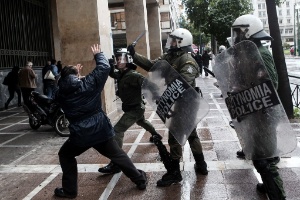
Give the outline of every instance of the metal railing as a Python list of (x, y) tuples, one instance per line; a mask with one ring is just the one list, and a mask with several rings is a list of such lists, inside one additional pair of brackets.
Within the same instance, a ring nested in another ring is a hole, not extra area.
[[(300, 98), (299, 99), (300, 89), (300, 85), (297, 83), (291, 81), (291, 79), (290, 80), (290, 83), (292, 92), (293, 106), (299, 108), (300, 104), (299, 100)], [(300, 82), (300, 78), (299, 76), (289, 75), (288, 76), (288, 77), (291, 78), (295, 79), (299, 80), (299, 84)]]

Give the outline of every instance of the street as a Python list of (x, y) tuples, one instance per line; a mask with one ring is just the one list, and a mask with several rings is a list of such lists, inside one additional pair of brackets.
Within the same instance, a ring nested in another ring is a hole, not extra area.
[[(260, 181), (260, 177), (254, 168), (250, 160), (244, 160), (236, 157), (236, 153), (241, 147), (235, 131), (229, 125), (229, 115), (223, 98), (220, 97), (220, 91), (213, 84), (217, 79), (210, 77), (199, 77), (196, 84), (201, 87), (204, 97), (209, 104), (211, 110), (197, 126), (197, 131), (201, 141), (204, 155), (208, 165), (209, 172), (207, 176), (196, 174), (194, 168), (194, 160), (188, 142), (183, 147), (183, 157), (180, 164), (183, 181), (179, 184), (164, 188), (157, 187), (156, 183), (166, 171), (159, 157), (156, 146), (149, 142), (150, 133), (136, 125), (132, 126), (125, 134), (123, 150), (130, 156), (136, 167), (146, 171), (149, 183), (145, 191), (137, 190), (134, 184), (122, 173), (111, 175), (104, 175), (97, 172), (98, 168), (106, 165), (110, 161), (92, 149), (77, 157), (78, 167), (78, 199), (86, 200), (127, 199), (138, 200), (142, 199), (187, 200), (191, 199), (236, 200), (247, 200), (251, 199), (266, 200), (266, 195), (256, 192), (256, 184)], [(61, 146), (67, 138), (59, 137), (50, 126), (43, 126), (36, 130), (32, 130), (28, 123), (28, 119), (22, 108), (15, 107), (0, 112), (0, 192), (1, 200), (17, 200), (22, 199), (26, 200), (57, 199), (53, 194), (54, 189), (61, 186), (61, 179), (62, 175), (57, 154)], [(300, 123), (291, 123), (297, 137), (297, 147), (294, 151), (281, 157), (281, 160), (278, 165), (280, 174), (283, 179), (287, 200), (300, 200), (300, 192), (299, 188), (300, 182)], [(145, 118), (149, 120), (163, 137), (163, 142), (168, 149), (168, 130), (151, 108), (147, 105)], [(110, 118), (113, 124), (117, 122), (117, 118)]]

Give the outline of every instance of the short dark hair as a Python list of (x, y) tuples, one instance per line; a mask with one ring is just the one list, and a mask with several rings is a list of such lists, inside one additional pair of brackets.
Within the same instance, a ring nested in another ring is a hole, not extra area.
[(61, 78), (67, 77), (67, 76), (72, 74), (77, 75), (78, 73), (78, 71), (76, 67), (74, 66), (65, 66), (61, 71)]
[(56, 62), (56, 60), (55, 59), (51, 59), (51, 63), (53, 66)]

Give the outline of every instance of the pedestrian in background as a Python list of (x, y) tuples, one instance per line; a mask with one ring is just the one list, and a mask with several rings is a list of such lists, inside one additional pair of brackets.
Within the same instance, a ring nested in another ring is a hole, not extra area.
[(54, 59), (50, 59), (52, 60), (48, 61), (44, 68), (42, 69), (43, 83), (43, 88), (44, 96), (45, 94), (48, 98), (52, 98), (53, 96), (53, 92), (55, 91), (56, 87), (56, 81), (51, 79), (45, 79), (45, 77), (46, 73), (50, 70), (56, 79), (58, 76), (58, 69), (56, 65), (56, 60)]
[[(208, 53), (207, 50), (205, 50), (202, 56), (202, 60), (204, 68), (209, 69), (209, 61), (213, 59), (211, 57)], [(209, 76), (208, 75), (208, 74), (207, 70), (203, 70), (205, 71), (205, 77)]]
[(112, 160), (112, 162), (119, 166), (123, 173), (135, 183), (138, 189), (145, 190), (147, 182), (146, 172), (136, 169), (129, 157), (118, 145), (114, 138), (114, 131), (109, 119), (102, 110), (101, 92), (102, 92), (110, 70), (109, 62), (101, 51), (100, 45), (95, 45), (91, 47), (96, 62), (96, 66), (91, 73), (84, 77), (79, 77), (79, 70), (82, 66), (79, 64), (76, 66), (65, 66), (61, 72), (61, 77), (58, 82), (58, 89), (55, 95), (55, 99), (59, 102), (69, 122), (70, 137), (62, 146), (58, 154), (61, 167), (63, 172), (61, 188), (56, 188), (54, 192), (56, 196), (66, 198), (75, 198), (78, 193), (78, 174), (76, 157), (80, 155), (92, 147), (106, 157)]
[(36, 80), (37, 76), (33, 69), (32, 70), (33, 63), (29, 61), (28, 61), (25, 66), (25, 67), (21, 69), (18, 75), (19, 79), (19, 86), (20, 86), (24, 104), (28, 107), (30, 108), (29, 98), (31, 94), (31, 92), (35, 90), (36, 87), (37, 89)]
[(199, 51), (198, 51), (196, 55), (194, 54), (192, 54), (194, 59), (195, 59), (199, 67), (199, 72), (202, 77), (202, 72), (203, 70), (202, 69), (203, 65), (202, 56)]
[(58, 73), (60, 73), (62, 69), (62, 65), (61, 61), (57, 61), (57, 65)]
[(10, 72), (8, 73), (7, 77), (8, 81), (8, 85), (9, 97), (5, 104), (5, 109), (8, 109), (8, 106), (11, 101), (14, 97), (14, 94), (17, 93), (18, 99), (18, 106), (21, 106), (21, 91), (19, 85), (19, 79), (18, 75), (19, 71), (19, 66), (14, 66)]

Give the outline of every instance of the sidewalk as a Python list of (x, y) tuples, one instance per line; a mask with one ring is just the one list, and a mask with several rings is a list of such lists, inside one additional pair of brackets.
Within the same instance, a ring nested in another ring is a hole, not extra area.
[[(196, 174), (193, 167), (194, 161), (188, 142), (183, 149), (183, 157), (181, 161), (181, 166), (183, 181), (179, 184), (164, 188), (156, 188), (156, 183), (166, 171), (160, 160), (155, 144), (149, 143), (150, 134), (137, 125), (132, 126), (125, 134), (123, 149), (127, 152), (136, 166), (146, 172), (149, 181), (146, 191), (139, 191), (129, 179), (121, 173), (113, 175), (104, 175), (97, 172), (98, 168), (106, 165), (109, 160), (91, 149), (78, 157), (78, 199), (83, 200), (111, 199), (118, 200), (125, 200), (129, 199), (136, 200), (156, 199), (173, 200), (203, 199), (212, 200), (246, 200), (253, 199), (266, 200), (266, 196), (256, 191), (256, 185), (260, 179), (253, 166), (251, 161), (243, 160), (236, 157), (236, 151), (241, 148), (235, 132), (229, 125), (229, 114), (220, 92), (213, 84), (216, 80), (211, 77), (201, 77), (197, 79), (197, 83), (201, 88), (204, 97), (210, 105), (210, 110), (207, 116), (198, 124), (197, 129), (203, 148), (204, 155), (208, 164), (209, 174), (205, 176)], [(57, 153), (66, 138), (59, 137), (50, 126), (43, 126), (36, 131), (29, 128), (28, 118), (21, 108), (13, 108), (0, 112), (0, 200), (22, 199), (29, 200), (60, 199), (53, 196), (54, 189), (61, 186), (61, 179), (62, 175)], [(299, 142), (300, 134), (300, 124), (294, 122), (292, 125), (297, 134), (298, 146), (295, 151), (282, 158), (278, 165), (281, 176), (283, 180), (288, 200), (295, 200), (300, 199), (300, 146)], [(153, 110), (147, 105), (146, 117), (163, 137), (164, 144), (169, 148), (167, 141), (168, 131)], [(118, 120), (114, 118), (110, 120), (114, 123)]]

